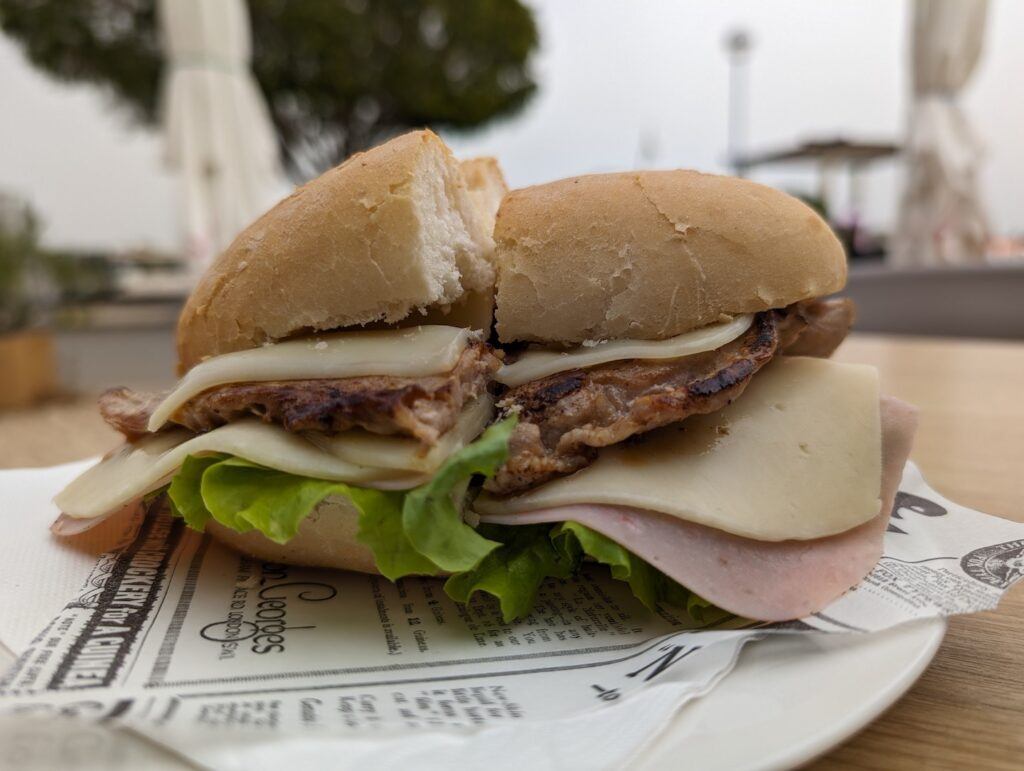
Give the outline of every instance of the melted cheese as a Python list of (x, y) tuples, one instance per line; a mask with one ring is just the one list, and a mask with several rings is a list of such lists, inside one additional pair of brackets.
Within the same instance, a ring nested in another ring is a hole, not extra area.
[(476, 438), (491, 417), (491, 400), (483, 399), (465, 409), (455, 427), (444, 435), (435, 447), (425, 452), (419, 443), (400, 437), (377, 436), (358, 430), (348, 431), (325, 442), (323, 436), (292, 434), (273, 424), (265, 424), (254, 418), (244, 419), (197, 436), (181, 429), (148, 436), (133, 444), (127, 444), (77, 478), (54, 499), (62, 512), (73, 518), (99, 517), (167, 483), (189, 454), (225, 453), (241, 457), (261, 465), (299, 475), (345, 482), (378, 489), (408, 489), (427, 481), (448, 456)]
[(210, 388), (232, 383), (303, 379), (344, 378), (372, 375), (418, 377), (448, 372), (454, 367), (467, 345), (471, 334), (469, 330), (451, 326), (426, 325), (405, 329), (368, 330), (327, 334), (316, 337), (286, 341), (258, 348), (221, 355), (198, 364), (183, 377), (175, 388), (153, 412), (147, 427), (150, 432), (159, 430), (180, 407), (197, 395)]
[(752, 315), (743, 315), (725, 323), (713, 325), (682, 334), (665, 340), (638, 340), (624, 339), (600, 342), (590, 346), (582, 346), (566, 351), (542, 350), (529, 350), (513, 363), (502, 367), (495, 377), (497, 381), (511, 387), (567, 370), (591, 367), (616, 360), (637, 359), (655, 360), (679, 358), (716, 349), (736, 339), (749, 329), (753, 319)]
[(764, 541), (818, 538), (844, 532), (877, 516), (880, 507), (881, 453), (878, 378), (874, 368), (810, 358), (779, 357), (756, 376), (740, 398), (716, 413), (688, 418), (685, 422), (647, 434), (642, 442), (605, 448), (592, 466), (518, 496), (502, 499), (482, 495), (473, 506), (482, 515), (511, 514), (573, 504), (612, 504), (657, 511), (734, 534)]

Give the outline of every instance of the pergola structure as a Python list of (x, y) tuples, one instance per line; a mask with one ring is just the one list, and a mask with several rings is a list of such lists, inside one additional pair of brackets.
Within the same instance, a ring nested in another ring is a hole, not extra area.
[(848, 174), (850, 189), (850, 199), (855, 209), (860, 203), (859, 173), (867, 166), (877, 161), (890, 158), (901, 152), (900, 145), (883, 142), (857, 142), (839, 138), (822, 140), (809, 140), (795, 146), (736, 158), (733, 163), (743, 177), (751, 170), (759, 166), (804, 163), (815, 163), (818, 168), (818, 196), (827, 212), (831, 211), (828, 200), (829, 182), (837, 171), (844, 171)]

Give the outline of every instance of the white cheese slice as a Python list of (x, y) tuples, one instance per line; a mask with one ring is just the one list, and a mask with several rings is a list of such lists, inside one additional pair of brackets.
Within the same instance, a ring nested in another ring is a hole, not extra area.
[(637, 359), (653, 360), (679, 358), (716, 349), (734, 340), (748, 330), (753, 320), (753, 315), (742, 315), (728, 322), (705, 327), (663, 340), (643, 340), (623, 339), (599, 342), (592, 345), (585, 345), (565, 351), (539, 349), (526, 351), (518, 360), (501, 368), (495, 377), (497, 381), (512, 387), (557, 373), (574, 369), (591, 367), (616, 360)]
[(490, 396), (485, 395), (463, 410), (455, 426), (440, 437), (435, 445), (428, 447), (412, 438), (382, 435), (360, 430), (350, 431), (332, 436), (311, 433), (304, 435), (307, 439), (333, 456), (352, 463), (383, 469), (392, 469), (402, 471), (416, 471), (431, 475), (448, 456), (460, 449), (480, 435), (493, 415), (493, 401)]
[(359, 466), (334, 457), (299, 435), (291, 434), (272, 424), (265, 424), (253, 418), (232, 423), (199, 436), (179, 429), (146, 437), (133, 444), (127, 444), (73, 481), (53, 500), (63, 513), (74, 518), (90, 518), (100, 516), (162, 486), (177, 472), (186, 457), (191, 454), (224, 453), (240, 456), (259, 464), (293, 473), (375, 487), (406, 483), (411, 487), (421, 482), (423, 476)]
[(592, 466), (517, 496), (502, 499), (484, 495), (477, 499), (473, 507), (481, 515), (506, 514), (574, 504), (613, 504), (657, 511), (734, 534), (764, 541), (818, 538), (844, 532), (878, 515), (880, 505), (881, 451), (878, 378), (875, 368), (812, 358), (780, 357), (755, 376), (742, 396), (722, 410), (655, 431), (636, 444), (622, 444), (603, 449)]
[(367, 330), (327, 334), (282, 342), (253, 349), (226, 354), (209, 359), (193, 367), (153, 412), (148, 424), (148, 431), (159, 430), (183, 404), (207, 389), (231, 383), (299, 379), (347, 378), (372, 375), (418, 377), (448, 372), (454, 367), (467, 345), (471, 332), (465, 328), (437, 325), (424, 325), (405, 329)]
[[(276, 425), (263, 423), (255, 418), (243, 419), (198, 436), (183, 430), (168, 431), (145, 437), (133, 444), (127, 444), (77, 478), (54, 499), (61, 512), (73, 518), (91, 518), (101, 516), (167, 483), (189, 454), (225, 453), (241, 457), (261, 465), (299, 475), (340, 481), (377, 489), (409, 489), (425, 482), (449, 455), (476, 438), (491, 417), (492, 405), (488, 398), (466, 407), (455, 427), (444, 435), (435, 449), (423, 452), (419, 444), (401, 437), (374, 436), (362, 431), (345, 432), (325, 443), (322, 437), (289, 433)], [(365, 456), (358, 454), (359, 447), (369, 448)]]

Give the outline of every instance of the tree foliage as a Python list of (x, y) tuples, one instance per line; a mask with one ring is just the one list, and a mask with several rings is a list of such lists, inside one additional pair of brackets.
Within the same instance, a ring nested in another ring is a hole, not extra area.
[(28, 272), (38, 248), (38, 218), (27, 204), (7, 195), (0, 195), (0, 333), (19, 328), (28, 322), (31, 306), (28, 294)]
[[(471, 128), (519, 109), (535, 89), (529, 59), (539, 40), (531, 12), (516, 0), (248, 0), (254, 39), (253, 70), (268, 101), (286, 165), (300, 176), (308, 176), (392, 134), (420, 125)], [(20, 43), (31, 62), (62, 81), (95, 83), (108, 91), (143, 125), (158, 121), (160, 85), (164, 68), (155, 0), (0, 0), (0, 28)]]

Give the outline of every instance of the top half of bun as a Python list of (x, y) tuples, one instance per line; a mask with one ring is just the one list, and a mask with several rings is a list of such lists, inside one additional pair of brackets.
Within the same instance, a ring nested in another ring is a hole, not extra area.
[(514, 191), (502, 200), (495, 228), (497, 279), (497, 327), (500, 340), (566, 343), (618, 338), (663, 339), (712, 323), (727, 315), (759, 311), (838, 291), (845, 284), (847, 268), (843, 248), (826, 223), (812, 209), (788, 194), (745, 180), (685, 170), (590, 175)]
[(432, 131), (410, 132), (352, 158), (293, 192), (241, 233), (206, 272), (185, 306), (178, 327), (179, 370), (185, 371), (207, 357), (249, 348), (303, 332), (400, 321), (427, 310), (457, 304), (468, 293), (490, 291), (494, 280), (490, 223), (469, 190), (458, 162), (444, 143)]

